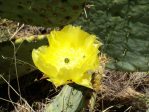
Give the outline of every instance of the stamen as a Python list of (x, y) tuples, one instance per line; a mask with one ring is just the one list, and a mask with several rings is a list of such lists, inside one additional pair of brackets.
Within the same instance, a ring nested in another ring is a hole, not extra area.
[(69, 63), (70, 59), (69, 61), (69, 58), (65, 58), (64, 61), (65, 63)]

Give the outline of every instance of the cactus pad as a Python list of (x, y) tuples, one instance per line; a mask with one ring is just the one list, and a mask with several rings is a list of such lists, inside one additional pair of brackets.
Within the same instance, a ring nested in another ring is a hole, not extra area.
[(79, 16), (82, 11), (84, 4), (85, 0), (12, 0), (0, 0), (0, 17), (14, 20), (28, 24), (39, 26), (43, 26), (48, 27), (65, 25), (73, 21)]
[(86, 95), (88, 90), (86, 88), (76, 85), (75, 85), (76, 87), (68, 85), (65, 85), (59, 94), (46, 106), (45, 111), (46, 112), (82, 112), (83, 108), (85, 108), (85, 106), (87, 102)]
[[(34, 37), (32, 36), (26, 39), (23, 39), (21, 38), (14, 41), (7, 41), (0, 43), (0, 75), (3, 75), (4, 78), (8, 80), (10, 77), (10, 80), (16, 78), (16, 74), (19, 77), (28, 73), (36, 69), (33, 65), (32, 58), (32, 54), (31, 56), (32, 50), (32, 49), (37, 48), (42, 45), (43, 45), (47, 44), (47, 40), (42, 36)], [(0, 84), (4, 82), (0, 77)], [(16, 66), (15, 68), (15, 64), (16, 62)]]
[(80, 25), (85, 28), (86, 28), (86, 30), (95, 34), (98, 35), (103, 42), (104, 44), (101, 50), (113, 59), (107, 65), (108, 68), (119, 70), (130, 71), (149, 71), (149, 18), (149, 1), (147, 0), (89, 0), (86, 6), (87, 17), (84, 15), (81, 16), (75, 24)]

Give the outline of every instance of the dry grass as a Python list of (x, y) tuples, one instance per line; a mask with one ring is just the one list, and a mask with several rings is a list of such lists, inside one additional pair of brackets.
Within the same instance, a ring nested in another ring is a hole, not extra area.
[[(2, 38), (6, 36), (8, 38), (12, 37), (14, 34), (15, 38), (26, 37), (28, 37), (34, 35), (38, 35), (48, 33), (50, 32), (51, 28), (38, 27), (34, 26), (20, 24), (16, 22), (11, 21), (6, 19), (0, 19), (0, 38)], [(16, 30), (20, 29), (19, 31)], [(17, 31), (17, 33), (15, 32)]]
[[(148, 94), (149, 86), (149, 75), (146, 73), (138, 72), (130, 73), (118, 72), (114, 71), (110, 71), (108, 70), (103, 78), (101, 91), (99, 91), (97, 101), (96, 109), (101, 110), (102, 107), (102, 111), (103, 110), (111, 106), (114, 106), (109, 110), (111, 110), (110, 112), (115, 109), (115, 110), (120, 110), (123, 112), (125, 109), (130, 108), (126, 111), (129, 112), (131, 109), (131, 112), (138, 110), (140, 112), (142, 111), (143, 112), (148, 108), (147, 101), (146, 101), (149, 97), (149, 92)], [(113, 107), (114, 109), (112, 109)]]

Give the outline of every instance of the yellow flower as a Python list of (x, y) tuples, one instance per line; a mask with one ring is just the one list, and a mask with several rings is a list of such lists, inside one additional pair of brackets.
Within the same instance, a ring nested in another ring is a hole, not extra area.
[(69, 25), (64, 27), (61, 31), (51, 31), (51, 32), (48, 38), (49, 44), (49, 46), (42, 46), (37, 49), (33, 49), (32, 56), (34, 64), (36, 65), (38, 69), (44, 73), (49, 78), (48, 80), (52, 82), (57, 86), (58, 86), (72, 82), (74, 82), (80, 85), (87, 87), (92, 88), (91, 80), (92, 78), (92, 72), (96, 70), (99, 64), (98, 53), (99, 53), (98, 49), (101, 44), (100, 42), (96, 40), (96, 36), (95, 35), (91, 35), (88, 33), (84, 31), (79, 27), (71, 26), (73, 25)]

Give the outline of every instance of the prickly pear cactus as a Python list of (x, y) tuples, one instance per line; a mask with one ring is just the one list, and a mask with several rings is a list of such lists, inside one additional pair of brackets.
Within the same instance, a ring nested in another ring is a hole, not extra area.
[(87, 88), (82, 87), (77, 85), (69, 86), (71, 85), (65, 85), (62, 90), (51, 102), (51, 103), (48, 104), (45, 109), (45, 112), (82, 112), (83, 108), (84, 109), (87, 102), (87, 97), (86, 99), (87, 94), (87, 90), (88, 92)]
[(112, 69), (128, 71), (149, 71), (149, 1), (147, 0), (89, 0), (86, 4), (86, 14), (83, 14), (75, 23), (75, 24), (80, 25), (85, 28), (86, 28), (86, 30), (95, 34), (98, 35), (103, 42), (104, 44), (102, 48), (102, 51), (112, 58), (112, 59), (108, 65), (107, 63), (107, 67)]
[[(1, 75), (6, 79), (8, 80), (10, 77), (10, 81), (11, 80), (17, 77), (16, 74), (19, 77), (28, 73), (36, 69), (33, 65), (32, 59), (31, 56), (32, 49), (37, 48), (42, 45), (48, 44), (47, 43), (47, 41), (44, 36), (40, 35), (42, 36), (38, 35), (40, 36), (36, 37), (32, 36), (26, 39), (21, 38), (14, 41), (8, 41), (0, 42), (0, 75)], [(4, 81), (1, 77), (0, 80), (0, 84), (4, 82)]]
[(85, 0), (0, 0), (0, 17), (14, 20), (28, 24), (29, 24), (48, 27), (65, 25), (75, 20), (80, 14), (83, 8)]

